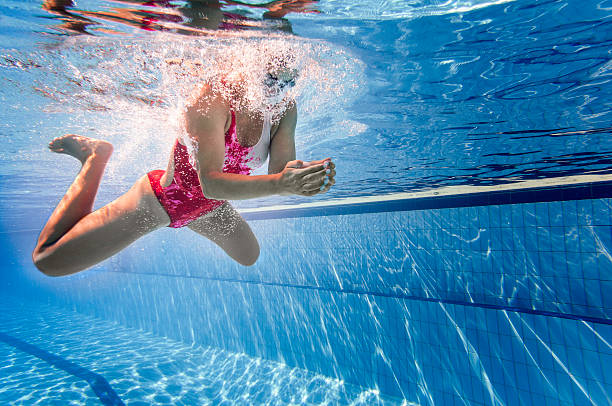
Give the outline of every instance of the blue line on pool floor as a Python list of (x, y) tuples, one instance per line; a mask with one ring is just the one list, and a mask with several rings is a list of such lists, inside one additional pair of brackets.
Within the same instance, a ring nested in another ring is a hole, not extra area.
[(306, 285), (236, 279), (232, 278), (221, 278), (179, 275), (139, 272), (133, 272), (111, 271), (98, 270), (94, 272), (101, 272), (144, 275), (151, 276), (210, 280), (225, 282), (242, 283), (268, 286), (287, 287), (291, 288), (324, 291), (338, 293), (367, 295), (435, 303), (457, 305), (507, 311), (517, 313), (531, 314), (552, 317), (588, 322), (607, 325), (612, 325), (612, 320), (604, 318), (541, 310), (532, 309), (516, 306), (471, 302), (450, 299), (432, 298), (426, 297), (394, 293), (374, 292), (365, 290), (347, 289), (339, 289)]
[(86, 380), (103, 405), (108, 406), (126, 406), (105, 378), (101, 375), (95, 373), (75, 363), (54, 354), (48, 352), (33, 345), (4, 333), (0, 332), (0, 341), (1, 341), (21, 351), (27, 353), (40, 359), (55, 367), (84, 380)]

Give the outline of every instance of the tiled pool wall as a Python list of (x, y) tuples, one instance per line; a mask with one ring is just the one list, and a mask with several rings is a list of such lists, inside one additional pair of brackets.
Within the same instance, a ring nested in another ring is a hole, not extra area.
[(259, 262), (248, 268), (232, 263), (215, 245), (187, 230), (165, 229), (147, 237), (95, 269), (71, 277), (49, 278), (30, 274), (55, 302), (79, 311), (174, 338), (287, 363), (423, 404), (480, 404), (595, 405), (610, 404), (612, 391), (612, 199), (595, 199), (290, 218), (281, 218), (249, 221), (262, 246)]

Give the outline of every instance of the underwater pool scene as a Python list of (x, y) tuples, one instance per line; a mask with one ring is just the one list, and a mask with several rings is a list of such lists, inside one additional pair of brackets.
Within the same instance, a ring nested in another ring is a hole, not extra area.
[[(217, 0), (0, 0), (0, 201), (0, 405), (612, 405), (612, 0), (277, 0), (272, 2)], [(232, 201), (258, 238), (261, 254), (253, 266), (240, 266), (212, 242), (190, 230), (162, 227), (90, 269), (68, 276), (48, 277), (33, 266), (32, 253), (41, 229), (79, 171), (78, 160), (48, 151), (49, 140), (70, 132), (109, 141), (115, 146), (96, 199), (96, 209), (118, 198), (149, 170), (165, 168), (175, 139), (186, 131), (181, 118), (196, 87), (225, 73), (219, 61), (248, 58), (249, 49), (264, 42), (292, 48), (302, 69), (289, 93), (299, 108), (295, 140), (298, 160), (334, 159), (337, 182), (328, 192), (311, 197), (287, 195)]]

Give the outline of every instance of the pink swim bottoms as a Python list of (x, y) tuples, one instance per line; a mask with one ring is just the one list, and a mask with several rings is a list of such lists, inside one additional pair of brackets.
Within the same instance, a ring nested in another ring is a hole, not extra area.
[(156, 170), (152, 171), (147, 174), (152, 188), (158, 200), (163, 207), (170, 218), (171, 222), (168, 227), (177, 228), (182, 227), (205, 214), (210, 212), (217, 208), (226, 202), (225, 200), (215, 200), (204, 197), (197, 173), (189, 163), (188, 155), (186, 147), (177, 141), (174, 148), (175, 168), (174, 176), (171, 184), (166, 187), (161, 186), (160, 180), (165, 172), (164, 170)]

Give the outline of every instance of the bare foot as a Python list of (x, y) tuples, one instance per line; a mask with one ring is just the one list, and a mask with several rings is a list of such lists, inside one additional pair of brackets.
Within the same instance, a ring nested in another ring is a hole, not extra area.
[(73, 156), (78, 159), (84, 164), (90, 156), (94, 156), (99, 157), (105, 160), (108, 160), (113, 150), (113, 145), (105, 141), (72, 134), (66, 134), (66, 135), (53, 139), (49, 144), (49, 149), (54, 152), (67, 154)]

